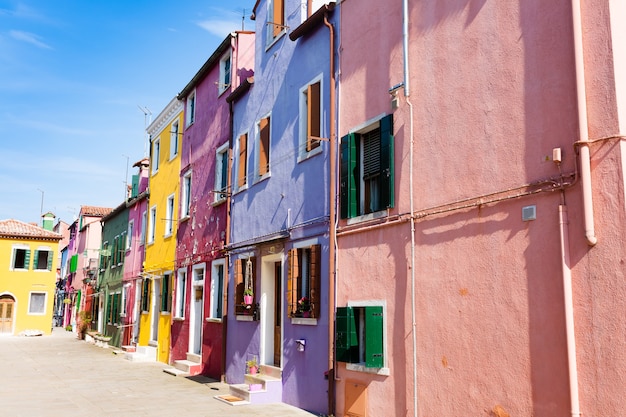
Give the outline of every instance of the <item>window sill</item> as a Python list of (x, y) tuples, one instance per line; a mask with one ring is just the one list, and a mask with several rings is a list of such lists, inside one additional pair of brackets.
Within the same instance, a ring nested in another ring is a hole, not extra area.
[(169, 234), (165, 234), (163, 237), (163, 239), (167, 239), (172, 237), (173, 235), (172, 233), (167, 233)]
[(359, 364), (354, 364), (346, 363), (346, 369), (348, 370), (366, 373), (368, 373), (386, 376), (390, 376), (390, 370), (388, 367), (376, 368), (372, 368)]
[(160, 314), (162, 316), (167, 316), (172, 314), (168, 311), (161, 311)]
[(217, 200), (212, 203), (211, 204), (212, 207), (215, 207), (220, 205), (226, 202), (226, 198), (222, 198), (218, 200)]
[(384, 210), (378, 211), (377, 212), (369, 213), (365, 215), (358, 216), (347, 219), (347, 225), (352, 225), (371, 220), (383, 218), (389, 215), (387, 209)]
[(173, 317), (173, 319), (172, 320), (177, 322), (181, 322), (185, 321), (185, 318), (183, 317)]
[(294, 325), (304, 325), (313, 326), (317, 325), (318, 321), (316, 318), (307, 318), (293, 317), (295, 318), (291, 318), (291, 324)]
[(269, 42), (266, 46), (265, 51), (268, 52), (284, 35), (285, 37), (286, 32), (286, 28), (283, 28), (283, 30), (269, 41)]
[(271, 172), (268, 172), (268, 173), (261, 175), (263, 176), (258, 176), (255, 181), (254, 185), (258, 184), (269, 179), (271, 176)]
[(250, 322), (254, 321), (254, 320), (252, 315), (236, 315), (236, 320), (239, 321), (245, 321)]
[(205, 318), (205, 321), (209, 323), (222, 323), (222, 319), (218, 318), (214, 318), (209, 317)]
[(322, 148), (323, 147), (319, 146), (314, 149), (308, 152), (302, 153), (304, 154), (299, 155), (298, 159), (298, 163), (305, 161), (317, 155), (322, 153)]
[(246, 184), (242, 185), (242, 186), (237, 188), (234, 193), (235, 195), (247, 190), (248, 188), (247, 182)]
[(184, 215), (180, 220), (180, 222), (184, 222), (189, 220), (190, 219), (190, 215), (188, 214)]

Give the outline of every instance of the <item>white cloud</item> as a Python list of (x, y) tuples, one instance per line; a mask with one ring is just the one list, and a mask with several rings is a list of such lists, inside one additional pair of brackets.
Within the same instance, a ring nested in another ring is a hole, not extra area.
[(26, 42), (43, 49), (53, 49), (51, 46), (41, 41), (39, 36), (35, 34), (28, 32), (12, 30), (8, 33), (11, 37), (19, 41)]
[(232, 20), (219, 19), (221, 20), (206, 20), (198, 22), (197, 21), (197, 25), (212, 34), (222, 38), (234, 31), (241, 29), (241, 22)]

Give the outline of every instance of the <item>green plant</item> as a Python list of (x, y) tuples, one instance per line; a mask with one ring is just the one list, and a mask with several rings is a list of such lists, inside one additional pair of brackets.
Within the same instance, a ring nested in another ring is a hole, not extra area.
[(253, 290), (250, 288), (248, 288), (244, 290), (244, 296), (252, 296), (253, 294)]
[(248, 373), (252, 374), (256, 374), (258, 370), (258, 362), (256, 356), (253, 356), (252, 359), (246, 361), (247, 371)]

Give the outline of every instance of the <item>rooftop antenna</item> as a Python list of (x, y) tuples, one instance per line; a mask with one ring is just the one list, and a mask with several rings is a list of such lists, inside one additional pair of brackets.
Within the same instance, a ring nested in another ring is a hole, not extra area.
[(151, 123), (151, 119), (152, 113), (146, 106), (142, 106), (138, 105), (137, 106), (142, 113), (144, 113), (144, 157), (148, 157), (147, 149), (148, 149), (147, 145), (148, 141), (147, 126)]
[(244, 31), (245, 29), (245, 10), (247, 9), (243, 8), (242, 13), (242, 26), (241, 30)]
[(128, 197), (128, 178), (129, 160), (129, 156), (122, 154), (123, 155), (121, 156), (126, 158), (126, 171), (124, 185), (124, 201), (126, 201)]
[(43, 215), (43, 211), (44, 197), (44, 191), (38, 188), (37, 190), (41, 193), (41, 197), (40, 214), (40, 219)]

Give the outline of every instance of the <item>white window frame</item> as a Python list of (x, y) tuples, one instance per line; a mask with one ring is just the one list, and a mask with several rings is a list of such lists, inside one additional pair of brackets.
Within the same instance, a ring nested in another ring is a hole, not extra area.
[[(382, 307), (383, 313), (383, 350), (384, 366), (381, 368), (371, 368), (367, 367), (362, 363), (346, 363), (346, 369), (359, 372), (370, 373), (381, 375), (390, 375), (389, 360), (388, 337), (387, 331), (388, 319), (388, 312), (386, 306), (386, 300), (365, 300), (363, 301), (348, 301), (347, 306), (354, 308), (360, 308), (372, 306)], [(365, 341), (361, 339), (364, 332), (360, 332), (359, 347), (359, 356), (363, 357), (364, 353)], [(363, 325), (362, 319), (360, 319), (358, 324)]]
[[(29, 260), (29, 264), (25, 265), (25, 268), (14, 268), (16, 250), (23, 250), (30, 251), (32, 252), (30, 247), (27, 245), (21, 245), (17, 244), (12, 246), (11, 258), (10, 269), (12, 271), (26, 271), (30, 269), (30, 258)], [(32, 258), (33, 254), (29, 256)]]
[(166, 213), (165, 226), (164, 237), (168, 237), (173, 234), (174, 226), (174, 217), (175, 201), (175, 197), (173, 193), (167, 197), (166, 208)]
[(316, 147), (309, 151), (306, 150), (308, 139), (308, 87), (313, 84), (320, 82), (320, 107), (319, 111), (320, 117), (320, 135), (322, 135), (324, 131), (324, 98), (323, 94), (324, 90), (323, 77), (323, 73), (318, 75), (300, 89), (299, 96), (299, 144), (298, 163), (322, 152), (322, 148), (321, 143)]
[(268, 0), (267, 4), (266, 45), (266, 51), (270, 49), (287, 31), (286, 20), (286, 11), (287, 1), (283, 0), (283, 10), (282, 25), (284, 25), (276, 36), (274, 34), (274, 23), (281, 23), (279, 22), (274, 22), (274, 5), (276, 0)]
[(148, 237), (148, 243), (155, 243), (156, 231), (157, 209), (156, 205), (155, 205), (151, 207), (150, 207), (148, 234), (147, 239)]
[(151, 159), (152, 173), (153, 175), (157, 173), (159, 169), (160, 163), (160, 138), (156, 138), (153, 142), (152, 147), (152, 161)]
[[(229, 90), (232, 84), (232, 76), (233, 72), (232, 63), (232, 55), (230, 50), (224, 54), (220, 60), (219, 67), (218, 93), (220, 95)], [(226, 70), (226, 65), (227, 61), (229, 64), (229, 69), (227, 74)]]
[[(239, 192), (248, 188), (249, 180), (250, 176), (249, 175), (250, 170), (248, 164), (250, 160), (250, 135), (248, 131), (245, 131), (238, 135), (236, 141), (234, 148), (235, 150), (233, 158), (234, 159), (233, 164), (232, 176), (233, 178), (233, 185), (232, 187), (235, 192)], [(240, 153), (240, 146), (239, 139), (242, 135), (246, 135), (246, 162), (245, 183), (241, 186), (239, 186), (239, 175)]]
[(181, 219), (186, 219), (190, 217), (191, 201), (191, 195), (192, 181), (193, 179), (191, 170), (190, 170), (184, 174), (182, 179), (181, 196), (180, 202), (181, 206)]
[(173, 314), (175, 319), (184, 319), (185, 317), (186, 292), (187, 276), (187, 272), (186, 268), (180, 268), (177, 273), (176, 285), (175, 294), (175, 306)]
[[(223, 318), (225, 309), (224, 300), (224, 285), (226, 281), (226, 263), (224, 258), (212, 261), (211, 273), (210, 294), (210, 310), (209, 319), (221, 322)], [(219, 290), (219, 273), (220, 266), (222, 270), (221, 283), (221, 293)], [(220, 299), (222, 302), (221, 309), (218, 309)]]
[[(222, 145), (216, 149), (216, 161), (215, 165), (216, 169), (215, 174), (214, 199), (214, 203), (222, 202), (226, 200), (226, 194), (228, 191), (228, 176), (226, 176), (226, 184), (221, 184), (222, 175), (224, 171), (228, 172), (228, 159), (225, 167), (223, 163), (223, 158), (224, 154), (228, 157), (229, 143), (227, 142)], [(224, 189), (225, 193), (219, 193)]]
[(187, 97), (185, 111), (186, 128), (190, 126), (194, 123), (195, 119), (195, 114), (197, 105), (196, 98), (196, 90), (193, 90)]
[[(40, 271), (47, 272), (51, 270), (52, 269), (48, 269), (48, 265), (49, 261), (48, 259), (53, 257), (53, 251), (51, 247), (47, 246), (41, 246), (36, 248), (33, 252), (32, 258), (33, 268), (34, 271)], [(42, 252), (47, 252), (49, 258), (46, 259), (46, 267), (42, 269), (37, 267), (35, 263), (35, 255), (40, 256), (37, 254)], [(53, 261), (49, 263), (52, 265)]]
[(127, 311), (126, 307), (126, 303), (130, 289), (131, 285), (132, 284), (128, 283), (123, 286), (121, 293), (120, 317), (126, 317)]
[(134, 231), (134, 220), (129, 220), (128, 225), (126, 240), (126, 250), (130, 250), (132, 246), (133, 235)]
[(173, 160), (178, 154), (179, 140), (180, 130), (179, 121), (177, 120), (171, 124), (170, 131), (169, 157), (169, 160)]
[(145, 209), (142, 213), (141, 235), (140, 238), (140, 245), (141, 245), (145, 244), (146, 238), (146, 228), (148, 219), (148, 215), (146, 210)]
[[(31, 315), (42, 316), (46, 314), (48, 297), (48, 293), (44, 291), (30, 291), (29, 293), (28, 306), (28, 315)], [(32, 311), (33, 305), (33, 296), (36, 294), (45, 296), (44, 297), (44, 299), (42, 311)]]

